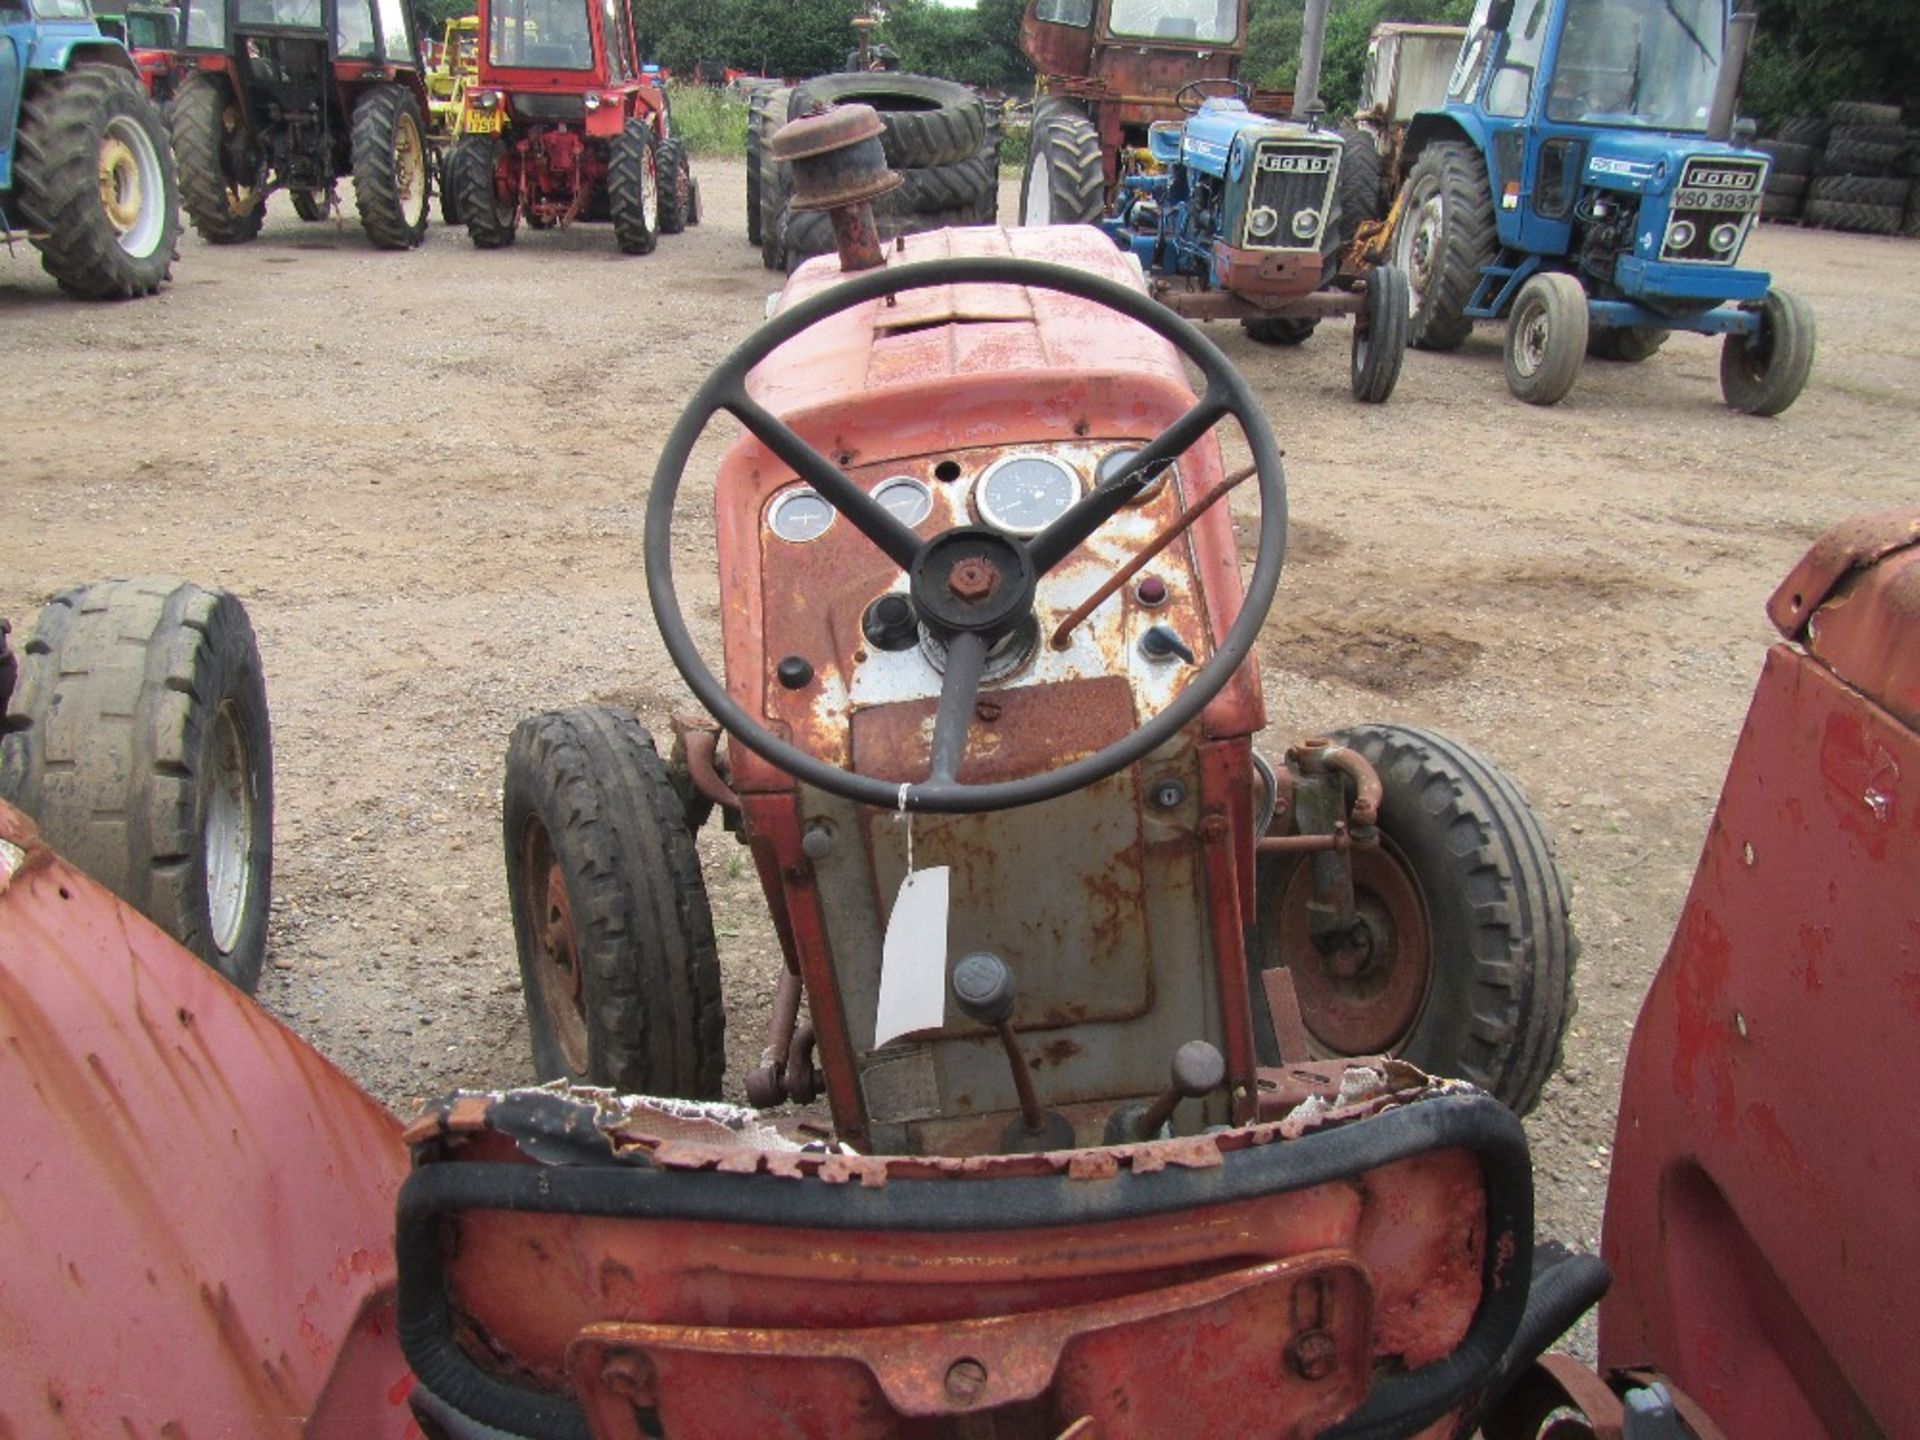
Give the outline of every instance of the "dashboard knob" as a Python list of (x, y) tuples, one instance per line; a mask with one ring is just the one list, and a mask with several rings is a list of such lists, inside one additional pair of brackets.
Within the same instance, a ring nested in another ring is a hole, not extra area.
[(918, 619), (908, 598), (897, 592), (891, 592), (878, 598), (868, 608), (862, 620), (863, 634), (870, 644), (881, 651), (897, 651), (907, 649), (917, 643), (919, 636)]

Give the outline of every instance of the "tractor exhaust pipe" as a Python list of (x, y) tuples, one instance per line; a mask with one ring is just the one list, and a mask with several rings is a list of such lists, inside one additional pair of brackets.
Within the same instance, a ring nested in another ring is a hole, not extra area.
[(1731, 137), (1744, 65), (1757, 18), (1753, 11), (1743, 10), (1734, 13), (1729, 19), (1722, 65), (1717, 79), (1706, 130), (1706, 138), (1713, 142), (1725, 142)]
[(1319, 92), (1326, 24), (1329, 0), (1307, 0), (1303, 21), (1300, 55), (1294, 90), (1292, 115), (1297, 119), (1303, 119), (1322, 109)]
[(885, 128), (874, 108), (861, 103), (830, 107), (818, 106), (813, 113), (789, 122), (771, 138), (774, 159), (791, 164), (794, 184), (790, 207), (796, 211), (823, 210), (828, 212), (843, 273), (879, 268), (884, 262), (881, 239), (870, 202), (902, 184), (902, 177), (888, 169), (880, 140)]

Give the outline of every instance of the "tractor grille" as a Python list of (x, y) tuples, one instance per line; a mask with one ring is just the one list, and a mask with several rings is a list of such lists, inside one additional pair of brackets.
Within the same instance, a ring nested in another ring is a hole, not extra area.
[(514, 118), (526, 121), (567, 122), (584, 122), (585, 116), (584, 96), (580, 94), (539, 94), (514, 92), (511, 96), (511, 105)]
[[(1674, 194), (1673, 206), (1659, 256), (1663, 260), (1731, 266), (1736, 262), (1759, 209), (1768, 167), (1765, 161), (1696, 156), (1686, 162)], [(1732, 244), (1716, 248), (1713, 243), (1715, 232), (1730, 224), (1736, 229)]]
[[(1258, 250), (1319, 252), (1336, 183), (1341, 151), (1339, 144), (1291, 140), (1269, 141), (1257, 146), (1241, 245)], [(1311, 226), (1303, 235), (1296, 227), (1296, 217), (1311, 211)]]

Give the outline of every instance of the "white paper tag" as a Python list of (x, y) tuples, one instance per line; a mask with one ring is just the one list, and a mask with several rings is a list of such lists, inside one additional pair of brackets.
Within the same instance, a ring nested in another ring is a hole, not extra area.
[(902, 884), (888, 921), (884, 938), (874, 1048), (882, 1047), (902, 1035), (939, 1027), (944, 1022), (949, 901), (949, 867), (937, 866), (908, 873)]

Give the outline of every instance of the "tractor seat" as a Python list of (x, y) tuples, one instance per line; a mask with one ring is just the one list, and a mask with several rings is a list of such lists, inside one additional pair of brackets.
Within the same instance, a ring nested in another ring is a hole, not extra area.
[(1400, 1066), (1361, 1100), (1304, 1102), (1282, 1120), (1176, 1139), (1030, 1155), (862, 1157), (752, 1111), (557, 1086), (450, 1098), (409, 1127), (416, 1166), (399, 1200), (400, 1338), (416, 1376), (415, 1409), (449, 1433), (548, 1437), (912, 1436), (962, 1415), (989, 1414), (1018, 1433), (1058, 1434), (1088, 1418), (1102, 1437), (1214, 1432), (1302, 1438), (1343, 1423), (1412, 1432), (1465, 1407), (1498, 1373), (1526, 1308), (1533, 1196), (1524, 1132), (1506, 1107), (1474, 1089)]

